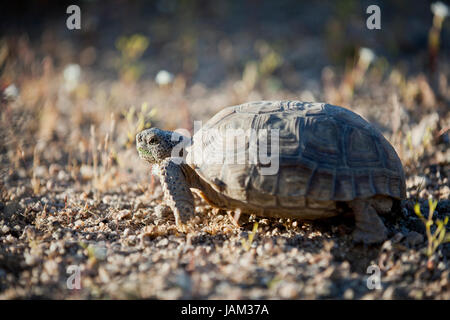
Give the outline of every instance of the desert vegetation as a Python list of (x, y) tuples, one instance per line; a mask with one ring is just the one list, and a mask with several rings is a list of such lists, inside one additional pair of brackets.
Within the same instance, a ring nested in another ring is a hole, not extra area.
[[(81, 2), (82, 30), (67, 30), (64, 0), (51, 8), (46, 1), (32, 1), (26, 9), (20, 4), (1, 4), (1, 13), (10, 12), (0, 23), (0, 298), (102, 299), (131, 298), (321, 299), (450, 299), (448, 220), (450, 209), (450, 72), (449, 21), (442, 7), (433, 9), (427, 1), (383, 3), (382, 30), (370, 31), (365, 26), (365, 7), (361, 2), (231, 1), (159, 1), (155, 3), (111, 1), (106, 5), (97, 1)], [(158, 179), (151, 176), (150, 166), (138, 158), (135, 146), (135, 133), (154, 126), (169, 130), (183, 128), (192, 131), (194, 120), (206, 121), (223, 107), (256, 100), (289, 100), (328, 102), (351, 109), (378, 127), (395, 148), (402, 161), (407, 179), (407, 198), (384, 220), (389, 229), (389, 239), (378, 246), (355, 245), (351, 240), (352, 219), (338, 218), (314, 222), (250, 217), (249, 221), (237, 226), (232, 214), (213, 209), (199, 198), (190, 233), (179, 233), (170, 213), (160, 209), (162, 194)], [(369, 265), (380, 267), (381, 289), (370, 290), (366, 285)], [(69, 266), (81, 269), (80, 289), (68, 289)]]

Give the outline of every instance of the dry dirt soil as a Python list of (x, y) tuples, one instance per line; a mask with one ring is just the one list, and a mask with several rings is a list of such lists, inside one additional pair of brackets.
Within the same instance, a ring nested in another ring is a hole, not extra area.
[[(437, 202), (430, 231), (435, 234), (438, 221), (448, 219), (450, 211), (450, 129), (450, 69), (449, 48), (442, 43), (437, 53), (428, 47), (427, 39), (432, 23), (432, 15), (428, 5), (415, 11), (427, 12), (406, 33), (400, 16), (392, 23), (386, 18), (386, 26), (391, 31), (372, 38), (364, 28), (357, 32), (347, 32), (364, 26), (364, 17), (335, 10), (332, 3), (301, 6), (302, 20), (286, 14), (285, 8), (247, 5), (243, 14), (237, 4), (188, 8), (157, 7), (144, 25), (142, 16), (146, 11), (135, 4), (125, 9), (131, 20), (118, 17), (122, 2), (111, 1), (120, 9), (95, 7), (85, 12), (86, 28), (74, 35), (61, 26), (65, 16), (44, 20), (37, 28), (0, 33), (0, 299), (128, 299), (132, 298), (195, 299), (450, 299), (450, 243), (440, 243), (429, 256), (426, 251), (431, 241), (424, 223), (415, 213), (414, 206), (419, 203), (425, 219), (429, 213), (429, 198)], [(198, 198), (190, 233), (179, 232), (170, 213), (158, 210), (162, 197), (159, 181), (151, 177), (150, 166), (138, 158), (133, 138), (139, 130), (153, 126), (168, 129), (184, 128), (191, 131), (194, 120), (206, 121), (223, 107), (255, 100), (282, 100), (324, 101), (351, 109), (378, 127), (397, 150), (405, 169), (408, 197), (382, 218), (389, 230), (388, 240), (378, 245), (366, 246), (352, 243), (353, 219), (340, 217), (313, 222), (284, 219), (262, 219), (252, 216), (236, 226), (227, 213), (215, 210)], [(379, 289), (369, 289), (368, 284), (379, 273)], [(324, 24), (317, 30), (314, 16), (320, 16)], [(166, 78), (156, 76), (161, 69), (171, 72)], [(448, 18), (441, 32), (448, 32)], [(259, 13), (250, 20), (248, 12)]]

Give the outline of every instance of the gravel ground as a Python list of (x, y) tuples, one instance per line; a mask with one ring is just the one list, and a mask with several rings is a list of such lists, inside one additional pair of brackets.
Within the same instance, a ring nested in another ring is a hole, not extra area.
[[(450, 145), (448, 129), (450, 125), (449, 48), (440, 52), (438, 72), (430, 72), (423, 66), (427, 56), (426, 46), (396, 63), (383, 57), (383, 50), (367, 65), (361, 54), (350, 67), (336, 67), (324, 53), (340, 49), (329, 46), (328, 36), (293, 35), (272, 20), (266, 40), (259, 39), (260, 29), (248, 27), (248, 31), (227, 36), (202, 15), (208, 29), (200, 22), (189, 30), (182, 18), (168, 28), (161, 20), (152, 20), (151, 26), (163, 35), (151, 34), (148, 54), (130, 62), (113, 46), (108, 50), (89, 45), (90, 30), (80, 39), (63, 40), (57, 31), (46, 30), (37, 42), (24, 35), (14, 34), (0, 38), (0, 88), (2, 95), (0, 133), (0, 299), (131, 299), (138, 298), (185, 299), (450, 299), (450, 243), (440, 244), (431, 256), (427, 255), (428, 238), (424, 224), (413, 211), (418, 202), (425, 216), (429, 209), (429, 197), (438, 202), (432, 219), (444, 220), (450, 213)], [(252, 216), (236, 225), (229, 214), (212, 208), (197, 198), (196, 216), (188, 234), (177, 232), (172, 214), (161, 209), (162, 195), (158, 179), (151, 178), (150, 167), (139, 159), (134, 144), (134, 134), (143, 127), (156, 126), (166, 129), (185, 128), (192, 130), (192, 120), (206, 120), (223, 107), (260, 99), (293, 99), (330, 102), (348, 107), (375, 124), (395, 147), (404, 165), (407, 179), (407, 199), (398, 204), (389, 215), (382, 217), (389, 230), (388, 240), (377, 246), (354, 245), (351, 238), (353, 219), (340, 217), (312, 222), (283, 219), (262, 219)], [(173, 78), (166, 85), (153, 80), (158, 70), (173, 65)], [(139, 64), (150, 66), (139, 78), (134, 72)], [(369, 285), (378, 273), (380, 277), (379, 287), (371, 289)], [(290, 42), (298, 36), (304, 45), (299, 49)], [(430, 20), (421, 21), (426, 38)], [(289, 25), (314, 23), (291, 19)], [(278, 34), (286, 35), (281, 44), (276, 42)], [(403, 46), (413, 41), (405, 35)], [(6, 58), (2, 58), (2, 48), (8, 48)], [(209, 50), (210, 43), (216, 44), (219, 49)], [(304, 63), (315, 56), (310, 65)]]

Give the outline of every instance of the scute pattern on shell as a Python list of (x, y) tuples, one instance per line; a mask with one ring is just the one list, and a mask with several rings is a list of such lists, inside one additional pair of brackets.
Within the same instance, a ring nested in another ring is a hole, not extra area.
[[(378, 130), (358, 115), (344, 108), (322, 103), (311, 103), (296, 101), (260, 101), (225, 108), (204, 125), (203, 132), (214, 129), (221, 133), (230, 128), (251, 129), (279, 129), (280, 141), (280, 151), (279, 172), (275, 175), (261, 175), (261, 166), (254, 164), (211, 164), (200, 162), (190, 163), (196, 172), (217, 190), (234, 199), (239, 200), (269, 208), (278, 206), (288, 207), (315, 201), (347, 201), (357, 198), (366, 198), (376, 195), (384, 195), (399, 199), (405, 197), (405, 179), (401, 163), (394, 149)], [(217, 148), (217, 137), (202, 138), (197, 132), (193, 139), (193, 145), (190, 152), (195, 152), (201, 147), (205, 158), (215, 155)], [(234, 158), (235, 154), (234, 145), (225, 144), (224, 154)], [(248, 159), (249, 146), (247, 142), (243, 151)]]

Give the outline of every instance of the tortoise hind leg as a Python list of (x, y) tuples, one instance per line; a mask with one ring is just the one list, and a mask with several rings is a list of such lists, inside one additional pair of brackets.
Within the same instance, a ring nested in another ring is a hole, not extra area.
[(374, 207), (368, 201), (360, 200), (353, 200), (348, 203), (350, 207), (353, 211), (355, 219), (355, 229), (353, 233), (353, 240), (356, 242), (362, 242), (366, 244), (371, 244), (378, 243), (384, 241), (387, 237), (387, 230)]

